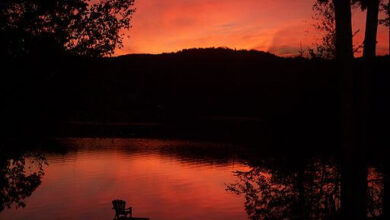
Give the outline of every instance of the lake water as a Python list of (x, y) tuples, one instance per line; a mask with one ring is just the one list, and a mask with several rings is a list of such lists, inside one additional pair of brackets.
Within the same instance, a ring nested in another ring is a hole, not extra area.
[(133, 207), (133, 215), (137, 217), (147, 217), (154, 219), (248, 219), (244, 206), (244, 198), (226, 190), (226, 184), (236, 181), (232, 171), (249, 169), (245, 164), (234, 161), (234, 157), (226, 158), (220, 158), (201, 153), (195, 157), (192, 156), (192, 150), (212, 148), (217, 152), (227, 150), (226, 146), (209, 143), (201, 143), (170, 140), (143, 139), (93, 138), (70, 138), (59, 141), (68, 148), (67, 152), (53, 153), (45, 153), (48, 165), (44, 165), (44, 174), (42, 178), (42, 182), (32, 194), (24, 200), (26, 206), (22, 208), (11, 207), (0, 213), (0, 219), (112, 219), (114, 215), (111, 202), (114, 198), (127, 201), (127, 206)]
[[(133, 216), (153, 219), (189, 219), (214, 219), (301, 219), (303, 214), (308, 219), (323, 219), (340, 214), (340, 173), (332, 157), (303, 157), (299, 151), (293, 155), (267, 157), (258, 151), (240, 146), (218, 143), (176, 140), (124, 138), (65, 138), (59, 139), (45, 150), (12, 154), (7, 157), (0, 155), (0, 219), (113, 219), (112, 200), (119, 199), (127, 201), (127, 206), (133, 207)], [(368, 175), (368, 217), (380, 217), (383, 212), (383, 175), (374, 167), (370, 167)]]

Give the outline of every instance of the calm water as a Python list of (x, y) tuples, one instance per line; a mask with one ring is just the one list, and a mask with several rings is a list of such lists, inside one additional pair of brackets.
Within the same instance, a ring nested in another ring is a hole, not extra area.
[[(155, 219), (249, 219), (303, 219), (329, 219), (340, 214), (340, 174), (337, 164), (332, 157), (302, 157), (299, 152), (293, 155), (270, 157), (266, 157), (257, 151), (233, 145), (177, 140), (102, 138), (68, 138), (59, 140), (48, 149), (56, 149), (49, 151), (11, 154), (7, 158), (0, 154), (0, 219), (112, 219), (114, 215), (111, 203), (113, 199), (123, 199), (132, 207), (134, 216)], [(374, 218), (383, 215), (383, 174), (376, 167), (370, 167), (368, 175), (368, 205), (367, 216)]]
[(236, 181), (232, 171), (249, 169), (246, 165), (235, 161), (234, 157), (227, 158), (210, 156), (210, 153), (200, 154), (195, 157), (191, 156), (194, 149), (202, 151), (213, 147), (214, 153), (225, 151), (228, 147), (215, 144), (145, 139), (107, 139), (75, 138), (59, 140), (68, 148), (69, 152), (55, 153), (44, 153), (49, 165), (44, 165), (44, 174), (42, 178), (42, 182), (32, 194), (24, 200), (26, 206), (22, 208), (11, 207), (0, 212), (0, 219), (112, 219), (114, 215), (112, 208), (111, 201), (118, 198), (127, 201), (128, 205), (133, 207), (133, 215), (137, 217), (148, 217), (152, 219), (248, 219), (244, 206), (244, 198), (233, 193), (226, 191), (226, 184)]

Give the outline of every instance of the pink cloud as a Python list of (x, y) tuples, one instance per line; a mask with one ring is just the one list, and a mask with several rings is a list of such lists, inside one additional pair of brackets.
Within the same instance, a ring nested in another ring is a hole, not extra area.
[[(124, 39), (124, 47), (116, 51), (116, 55), (131, 53), (156, 53), (176, 51), (185, 48), (223, 46), (240, 49), (249, 49), (268, 50), (280, 55), (292, 55), (299, 46), (301, 41), (304, 46), (310, 46), (316, 38), (314, 31), (307, 32), (311, 27), (312, 5), (314, 0), (287, 1), (283, 0), (165, 0), (136, 0), (135, 6), (137, 10), (133, 19), (133, 28), (126, 32), (131, 37)], [(364, 13), (355, 13), (354, 20), (354, 26), (363, 27)], [(379, 43), (378, 48), (385, 48), (387, 43), (385, 31), (380, 31)], [(360, 40), (361, 36), (357, 36), (356, 41)]]

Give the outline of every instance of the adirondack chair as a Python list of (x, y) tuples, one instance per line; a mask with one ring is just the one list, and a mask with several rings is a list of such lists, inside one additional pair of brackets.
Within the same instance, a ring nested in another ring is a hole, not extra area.
[(114, 219), (118, 219), (125, 218), (129, 217), (130, 219), (132, 216), (132, 207), (126, 208), (126, 202), (122, 200), (112, 200), (113, 208), (115, 211), (115, 215)]

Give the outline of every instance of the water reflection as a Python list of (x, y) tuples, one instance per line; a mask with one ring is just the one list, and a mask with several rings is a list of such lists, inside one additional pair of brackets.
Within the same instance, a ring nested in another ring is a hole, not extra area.
[(25, 207), (25, 199), (33, 193), (41, 183), (41, 179), (44, 175), (44, 171), (43, 167), (46, 162), (46, 158), (42, 154), (34, 153), (17, 153), (1, 152), (0, 161), (0, 211), (15, 206), (16, 208)]
[[(58, 151), (45, 151), (46, 158), (37, 153), (17, 153), (10, 155), (0, 154), (1, 190), (1, 206), (0, 219), (49, 219), (53, 216), (60, 219), (112, 219), (113, 213), (111, 201), (117, 198), (125, 199), (130, 207), (134, 207), (134, 216), (146, 216), (152, 219), (283, 219), (336, 219), (340, 214), (340, 184), (341, 178), (338, 162), (331, 158), (313, 158), (307, 155), (300, 157), (296, 155), (273, 157), (238, 146), (222, 144), (178, 140), (107, 138), (68, 138), (59, 140), (57, 145), (53, 145), (48, 149), (62, 149)], [(369, 197), (367, 215), (373, 219), (383, 216), (383, 176), (381, 171), (371, 167), (368, 173), (368, 193)], [(24, 209), (7, 209), (7, 207), (22, 207), (27, 204)], [(44, 166), (47, 161), (51, 166)]]
[[(236, 181), (227, 185), (226, 190), (242, 196), (245, 198), (244, 206), (249, 218), (254, 220), (265, 219), (340, 219), (340, 214), (341, 176), (337, 164), (334, 160), (324, 159), (313, 159), (305, 162), (294, 162), (302, 165), (300, 166), (286, 166), (282, 163), (275, 163), (275, 160), (264, 161), (261, 166), (254, 166), (248, 171), (235, 171)], [(379, 219), (383, 214), (383, 175), (374, 168), (370, 168), (368, 178), (368, 204), (367, 217), (374, 219)]]
[(39, 188), (26, 200), (27, 206), (23, 209), (10, 209), (0, 212), (0, 219), (50, 219), (54, 216), (58, 219), (111, 219), (115, 215), (112, 209), (111, 200), (118, 198), (125, 200), (130, 207), (134, 207), (134, 216), (144, 216), (153, 219), (246, 219), (246, 214), (242, 207), (242, 199), (225, 191), (225, 183), (233, 180), (232, 172), (236, 169), (244, 169), (248, 167), (236, 161), (230, 154), (229, 146), (223, 146), (219, 144), (184, 141), (178, 140), (87, 138), (72, 138), (59, 141), (62, 146), (67, 146), (68, 152), (64, 153), (50, 152), (46, 153), (46, 157), (50, 166), (45, 167), (45, 175)]

